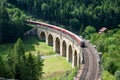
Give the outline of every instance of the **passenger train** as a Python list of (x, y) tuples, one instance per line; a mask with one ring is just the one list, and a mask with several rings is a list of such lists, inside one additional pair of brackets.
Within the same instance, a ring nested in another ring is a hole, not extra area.
[(76, 40), (76, 41), (81, 47), (85, 47), (85, 43), (83, 39), (73, 33), (69, 31), (58, 27), (54, 25), (48, 24), (41, 22), (29, 20), (27, 20), (28, 23), (38, 25), (45, 26), (56, 30), (60, 31), (65, 34), (67, 34), (72, 38), (75, 40)]

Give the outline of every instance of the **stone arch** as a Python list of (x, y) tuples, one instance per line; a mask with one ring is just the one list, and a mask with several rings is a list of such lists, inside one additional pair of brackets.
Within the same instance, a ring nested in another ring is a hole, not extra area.
[(73, 46), (69, 45), (68, 52), (68, 61), (71, 62), (72, 62), (72, 47)]
[(67, 45), (66, 47), (66, 42), (64, 40), (62, 43), (62, 56), (66, 57), (66, 52), (67, 50), (66, 49)]
[(60, 54), (60, 39), (57, 37), (55, 41), (55, 51)]
[(40, 39), (41, 41), (45, 41), (46, 40), (46, 36), (44, 31), (43, 30), (40, 34)]
[(75, 49), (74, 54), (74, 66), (77, 66), (77, 51)]
[(49, 46), (53, 46), (53, 36), (50, 34), (49, 33), (48, 40), (48, 44)]

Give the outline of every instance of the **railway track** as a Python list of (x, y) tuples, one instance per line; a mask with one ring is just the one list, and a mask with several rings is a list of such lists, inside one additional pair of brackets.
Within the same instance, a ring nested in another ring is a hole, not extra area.
[(97, 80), (98, 76), (99, 65), (97, 59), (98, 61), (97, 57), (97, 53), (95, 53), (94, 47), (93, 47), (90, 45), (88, 45), (89, 51), (91, 51), (92, 58), (93, 60), (92, 59), (93, 62), (92, 73), (90, 77), (90, 80)]
[[(98, 69), (99, 67), (96, 54), (93, 47), (88, 43), (85, 44), (87, 44), (85, 48), (82, 48), (83, 54), (84, 54), (84, 58), (85, 62), (83, 66), (82, 72), (80, 72), (81, 75), (77, 76), (75, 80), (99, 80), (97, 79), (98, 77)], [(80, 73), (78, 73), (78, 74), (79, 74)]]
[[(85, 66), (84, 64), (83, 72), (80, 78), (80, 80), (85, 80), (87, 72), (88, 72), (89, 61), (89, 57), (88, 54), (84, 54), (85, 58), (84, 57), (85, 61)], [(83, 49), (83, 53), (86, 53), (86, 51), (83, 47), (82, 51)]]

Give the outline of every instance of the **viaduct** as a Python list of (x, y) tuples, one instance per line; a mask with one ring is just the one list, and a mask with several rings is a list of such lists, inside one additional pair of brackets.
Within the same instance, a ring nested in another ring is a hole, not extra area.
[[(45, 41), (47, 45), (48, 44), (49, 46), (53, 46), (53, 50), (57, 52), (59, 54), (64, 57), (66, 57), (66, 59), (67, 61), (72, 63), (72, 67), (74, 67), (80, 65), (82, 57), (82, 50), (80, 45), (79, 47), (79, 44), (75, 41), (77, 40), (75, 40), (69, 35), (60, 31), (61, 30), (63, 30), (64, 30), (73, 35), (74, 35), (79, 38), (79, 37), (71, 32), (68, 31), (64, 29), (58, 28), (57, 29), (60, 29), (60, 30), (56, 30), (56, 29), (52, 28), (46, 26), (40, 25), (36, 25), (37, 29), (35, 28), (33, 28), (37, 31), (32, 30), (26, 34), (38, 35), (36, 36), (38, 36), (40, 40)], [(38, 33), (35, 33), (36, 32)]]
[(48, 24), (40, 22), (28, 20), (27, 22), (30, 24), (35, 25), (36, 27), (28, 31), (24, 34), (25, 36), (30, 35), (34, 35), (38, 36), (40, 40), (45, 41), (49, 46), (53, 46), (53, 50), (57, 52), (60, 55), (64, 57), (66, 57), (66, 59), (67, 61), (72, 63), (72, 67), (78, 66), (82, 64), (83, 64), (83, 65), (79, 71), (78, 70), (78, 75), (76, 75), (75, 80), (98, 80), (99, 77), (100, 79), (100, 69), (98, 61), (98, 55), (95, 53), (97, 53), (95, 49), (95, 48), (92, 47), (92, 50), (91, 47), (87, 42), (85, 43), (87, 47), (90, 47), (89, 50), (87, 48), (85, 49), (82, 48), (78, 42), (83, 40), (80, 37), (69, 31), (58, 27), (53, 25)]

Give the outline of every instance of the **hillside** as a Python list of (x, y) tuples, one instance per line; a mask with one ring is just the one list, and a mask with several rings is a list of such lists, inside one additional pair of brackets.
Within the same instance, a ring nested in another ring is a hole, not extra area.
[[(23, 38), (23, 33), (32, 28), (31, 27), (30, 25), (26, 24), (26, 20), (32, 18), (30, 19), (41, 20), (52, 24), (59, 25), (63, 25), (64, 28), (83, 36), (86, 39), (90, 39), (92, 43), (96, 45), (98, 50), (99, 51), (103, 53), (102, 57), (102, 61), (103, 79), (106, 80), (111, 80), (109, 79), (116, 80), (120, 80), (120, 51), (120, 35), (120, 8), (119, 3), (120, 5), (120, 0), (0, 0), (0, 44), (7, 43), (14, 43), (19, 37)], [(108, 31), (104, 33), (100, 34), (98, 34), (98, 30), (102, 27), (106, 27)], [(107, 76), (111, 76), (113, 78), (105, 77)]]

